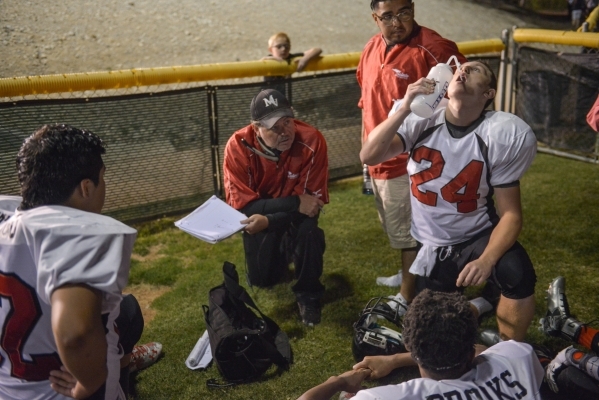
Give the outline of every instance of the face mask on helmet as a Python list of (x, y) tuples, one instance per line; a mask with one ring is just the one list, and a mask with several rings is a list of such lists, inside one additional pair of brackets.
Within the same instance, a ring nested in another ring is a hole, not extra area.
[(365, 356), (386, 355), (396, 354), (402, 352), (406, 352), (403, 342), (402, 334), (395, 329), (401, 330), (402, 324), (402, 320), (398, 313), (399, 307), (404, 307), (401, 303), (397, 302), (393, 297), (380, 297), (371, 299), (363, 310), (359, 319), (354, 325), (354, 332), (352, 346), (352, 352), (356, 361), (361, 361)]

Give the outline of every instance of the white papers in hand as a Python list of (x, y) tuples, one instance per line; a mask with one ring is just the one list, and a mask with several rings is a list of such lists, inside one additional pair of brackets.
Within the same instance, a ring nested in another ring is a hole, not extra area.
[(228, 237), (241, 230), (246, 226), (239, 222), (247, 218), (244, 214), (236, 210), (215, 196), (213, 196), (190, 214), (174, 223), (180, 229), (200, 239), (209, 243), (216, 243)]

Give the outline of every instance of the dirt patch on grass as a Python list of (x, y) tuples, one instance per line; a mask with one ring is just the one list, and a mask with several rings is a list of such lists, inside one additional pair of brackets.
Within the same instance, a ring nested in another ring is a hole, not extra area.
[[(156, 310), (151, 307), (152, 302), (159, 297), (171, 290), (170, 286), (153, 285), (142, 283), (143, 284), (130, 285), (125, 288), (124, 293), (129, 293), (134, 295), (138, 301), (143, 314), (145, 325), (149, 324), (154, 318), (156, 314)], [(141, 255), (137, 253), (133, 253), (131, 256), (132, 259), (142, 263), (152, 262), (165, 256), (159, 252), (166, 246), (163, 244), (158, 244), (150, 247), (145, 255)]]
[(151, 262), (163, 257), (164, 255), (158, 253), (166, 246), (163, 244), (158, 244), (149, 248), (147, 254), (143, 255), (137, 253), (133, 253), (130, 258), (139, 262)]
[(145, 284), (139, 284), (135, 285), (131, 285), (125, 288), (124, 293), (129, 293), (135, 296), (140, 305), (145, 325), (149, 324), (154, 318), (156, 314), (156, 310), (151, 307), (152, 302), (159, 297), (171, 290), (171, 288), (167, 286), (161, 286)]

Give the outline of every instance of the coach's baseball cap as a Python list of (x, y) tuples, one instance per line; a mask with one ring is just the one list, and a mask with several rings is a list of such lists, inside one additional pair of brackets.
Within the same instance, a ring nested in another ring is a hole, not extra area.
[(278, 91), (273, 89), (265, 89), (253, 98), (250, 108), (251, 118), (254, 121), (259, 121), (261, 125), (268, 129), (270, 129), (281, 117), (294, 117), (294, 114), (290, 104), (286, 97)]

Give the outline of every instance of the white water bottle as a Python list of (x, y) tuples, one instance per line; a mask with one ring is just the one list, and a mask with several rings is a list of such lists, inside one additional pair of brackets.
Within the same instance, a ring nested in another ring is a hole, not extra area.
[(423, 118), (430, 118), (437, 106), (444, 97), (447, 91), (448, 86), (453, 76), (453, 70), (448, 64), (440, 63), (431, 69), (427, 77), (427, 79), (435, 80), (436, 84), (433, 93), (426, 95), (418, 95), (413, 101), (410, 106), (411, 110), (417, 115)]

